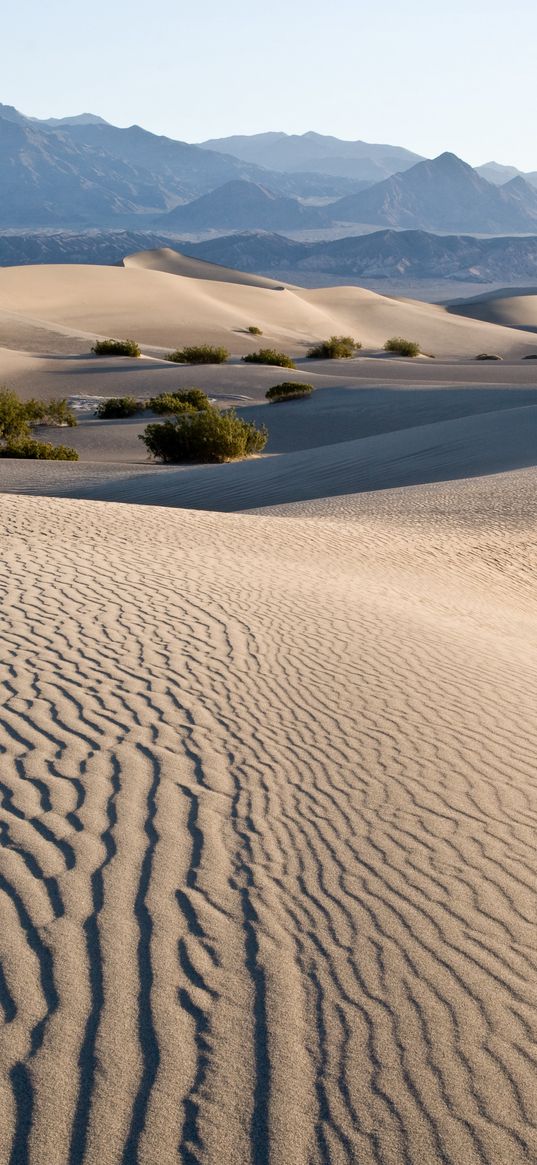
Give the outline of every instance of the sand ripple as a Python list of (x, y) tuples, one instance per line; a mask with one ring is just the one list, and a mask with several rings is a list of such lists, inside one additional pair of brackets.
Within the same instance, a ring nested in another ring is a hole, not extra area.
[(0, 499), (2, 620), (0, 748), (0, 1160), (8, 1165), (217, 1165), (348, 1165), (515, 1165), (537, 1161), (536, 730), (535, 537), (529, 529), (453, 527), (426, 511), (414, 529), (364, 510), (355, 521), (184, 512), (82, 501), (5, 496)]

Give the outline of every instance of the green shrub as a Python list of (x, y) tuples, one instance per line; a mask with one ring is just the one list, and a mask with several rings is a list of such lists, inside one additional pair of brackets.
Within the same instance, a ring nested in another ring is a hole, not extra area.
[(392, 337), (385, 342), (384, 347), (385, 351), (408, 357), (417, 357), (421, 352), (420, 345), (416, 342), (407, 340), (402, 337)]
[(248, 332), (252, 335), (263, 335), (262, 331), (259, 327), (252, 325), (247, 328)]
[(95, 416), (101, 419), (108, 419), (132, 417), (137, 413), (143, 410), (144, 405), (133, 397), (128, 396), (119, 398), (108, 398), (100, 401), (95, 411)]
[(476, 360), (483, 361), (497, 361), (502, 360), (501, 356), (497, 354), (482, 353), (476, 356)]
[(30, 424), (27, 414), (25, 403), (19, 400), (16, 394), (6, 388), (1, 388), (0, 393), (0, 441), (11, 443), (30, 435)]
[(172, 362), (190, 364), (223, 364), (229, 357), (230, 353), (226, 348), (217, 346), (203, 345), (197, 346), (190, 346), (168, 353), (165, 359)]
[(264, 348), (244, 356), (242, 360), (247, 363), (255, 364), (281, 366), (294, 369), (296, 366), (292, 358), (276, 350), (268, 348)]
[(292, 399), (311, 396), (313, 389), (313, 385), (305, 383), (283, 382), (267, 390), (265, 395), (266, 399), (274, 403)]
[(95, 354), (101, 356), (119, 356), (140, 357), (141, 351), (137, 342), (131, 339), (120, 340), (114, 339), (105, 339), (95, 343), (91, 350)]
[(163, 393), (150, 399), (147, 403), (147, 408), (158, 414), (167, 414), (186, 411), (187, 407), (199, 411), (211, 407), (209, 399), (202, 390), (194, 388), (175, 391), (171, 393)]
[(307, 355), (311, 359), (331, 359), (352, 358), (357, 350), (361, 349), (362, 345), (360, 341), (355, 340), (349, 336), (339, 336), (333, 335), (327, 340), (318, 343), (310, 348)]
[(27, 419), (30, 425), (62, 426), (77, 427), (77, 419), (67, 402), (65, 399), (51, 399), (47, 401), (40, 401), (33, 399), (24, 403)]
[(26, 402), (20, 400), (14, 391), (3, 388), (0, 392), (0, 442), (12, 446), (20, 441), (30, 440), (32, 428), (38, 425), (67, 425), (73, 428), (77, 423), (76, 418), (69, 407), (65, 399), (60, 400), (38, 401), (33, 399)]
[(75, 449), (62, 445), (40, 442), (28, 436), (0, 448), (0, 457), (6, 458), (73, 461), (77, 461), (79, 456)]
[(168, 463), (195, 462), (221, 462), (244, 458), (263, 449), (269, 436), (267, 430), (239, 418), (233, 410), (223, 412), (211, 407), (207, 409), (180, 414), (167, 421), (148, 425), (140, 437), (151, 455), (158, 460)]

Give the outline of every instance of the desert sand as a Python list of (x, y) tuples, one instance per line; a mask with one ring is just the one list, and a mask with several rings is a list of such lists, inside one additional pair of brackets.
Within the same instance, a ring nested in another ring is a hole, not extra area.
[[(242, 355), (268, 342), (281, 344), (284, 350), (303, 355), (310, 343), (334, 333), (349, 332), (361, 341), (366, 351), (378, 350), (392, 334), (419, 340), (423, 350), (439, 358), (471, 359), (483, 351), (492, 351), (504, 356), (519, 357), (535, 349), (535, 341), (526, 331), (453, 315), (446, 307), (383, 296), (353, 286), (316, 289), (254, 285), (251, 276), (241, 276), (241, 282), (216, 281), (212, 264), (206, 278), (205, 264), (189, 260), (190, 275), (142, 266), (139, 256), (134, 266), (115, 267), (47, 265), (0, 269), (0, 345), (27, 350), (32, 342), (31, 329), (37, 332), (33, 350), (46, 352), (43, 333), (50, 332), (48, 352), (55, 352), (56, 336), (72, 340), (85, 341), (86, 353), (95, 336), (133, 336), (148, 355), (190, 342), (224, 343), (236, 355)], [(263, 330), (263, 341), (245, 331), (252, 324)], [(16, 336), (21, 329), (25, 342), (19, 345)], [(70, 351), (85, 350), (79, 346)]]
[[(79, 463), (0, 461), (0, 684), (0, 1162), (13, 1165), (525, 1165), (537, 1162), (536, 866), (537, 538), (537, 388), (528, 332), (351, 290), (276, 290), (163, 271), (136, 257), (132, 268), (49, 269), (34, 279), (0, 271), (1, 379), (30, 395), (70, 395), (81, 412), (80, 428), (55, 435), (80, 447)], [(104, 395), (150, 393), (192, 382), (270, 427), (268, 453), (245, 463), (172, 468), (143, 462), (138, 422), (92, 421), (91, 402)], [(393, 331), (437, 342), (442, 358), (412, 362), (363, 356), (344, 364), (300, 365), (293, 377), (315, 382), (312, 399), (275, 406), (260, 404), (275, 372), (238, 363), (251, 338), (233, 329), (257, 321), (261, 295), (269, 342), (279, 338), (299, 357), (307, 340), (352, 327), (373, 346)], [(158, 344), (186, 341), (195, 314), (234, 355), (226, 368), (181, 369), (162, 362)], [(87, 355), (91, 335), (134, 334), (147, 309), (141, 361), (100, 361)], [(504, 353), (503, 364), (472, 364), (457, 343)]]

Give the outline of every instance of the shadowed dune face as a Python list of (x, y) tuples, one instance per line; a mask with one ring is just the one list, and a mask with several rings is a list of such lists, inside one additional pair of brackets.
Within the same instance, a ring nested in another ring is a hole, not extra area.
[[(332, 520), (185, 513), (92, 503), (3, 496), (0, 500), (2, 542), (0, 992), (5, 1034), (0, 1044), (0, 1160), (49, 1165), (221, 1162), (327, 1165), (331, 1162), (523, 1165), (535, 1158), (535, 875), (535, 538), (505, 513), (482, 533), (479, 516), (466, 532), (443, 523), (434, 506), (409, 508), (406, 525), (387, 510)], [(498, 479), (487, 479), (487, 513), (493, 516)]]
[[(473, 297), (466, 303), (462, 301), (449, 306), (449, 310), (454, 314), (463, 317), (519, 330), (537, 333), (537, 289), (526, 291), (515, 289), (505, 289), (482, 296)], [(537, 335), (535, 335), (534, 350), (537, 353)]]

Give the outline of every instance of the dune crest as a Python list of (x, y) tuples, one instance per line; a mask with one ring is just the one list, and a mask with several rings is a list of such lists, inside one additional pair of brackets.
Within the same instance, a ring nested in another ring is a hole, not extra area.
[[(24, 335), (31, 328), (89, 339), (96, 336), (133, 336), (146, 348), (166, 349), (184, 343), (210, 342), (226, 345), (233, 354), (242, 355), (259, 346), (259, 339), (246, 334), (250, 324), (261, 328), (266, 342), (281, 345), (285, 351), (303, 356), (312, 342), (332, 334), (351, 333), (362, 342), (364, 349), (377, 351), (391, 335), (402, 335), (418, 341), (424, 351), (448, 359), (472, 359), (483, 350), (495, 351), (504, 356), (518, 357), (532, 351), (532, 337), (523, 330), (465, 318), (437, 305), (383, 296), (357, 287), (335, 287), (310, 290), (288, 286), (281, 290), (270, 281), (224, 269), (224, 278), (217, 280), (218, 268), (212, 266), (209, 277), (198, 262), (152, 252), (126, 259), (123, 267), (60, 265), (42, 265), (0, 269), (0, 325), (7, 319), (13, 347), (25, 348)], [(18, 330), (23, 340), (16, 340)]]

